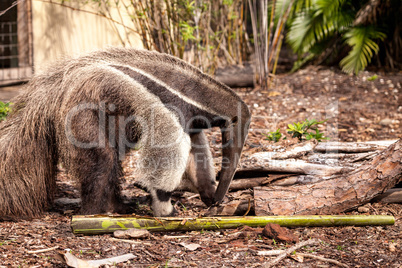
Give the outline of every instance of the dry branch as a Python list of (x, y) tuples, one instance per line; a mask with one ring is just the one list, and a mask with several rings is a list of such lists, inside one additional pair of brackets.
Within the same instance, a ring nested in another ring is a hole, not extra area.
[(308, 245), (312, 245), (319, 244), (319, 241), (315, 239), (311, 239), (313, 240), (308, 240), (300, 242), (297, 244), (287, 249), (276, 258), (273, 260), (269, 262), (264, 264), (263, 267), (266, 268), (273, 267), (288, 255), (300, 248)]
[(342, 267), (348, 268), (349, 266), (342, 263), (338, 261), (331, 259), (326, 258), (319, 256), (311, 254), (301, 253), (297, 253), (297, 255), (307, 258), (310, 258), (318, 260), (325, 262), (328, 262), (339, 266)]
[(297, 146), (292, 147), (291, 149), (284, 152), (279, 152), (274, 154), (272, 158), (275, 159), (281, 159), (298, 158), (308, 153), (313, 151), (316, 146), (318, 145), (318, 141), (314, 139), (309, 141), (308, 141)]
[(267, 184), (272, 180), (266, 177), (258, 177), (256, 178), (252, 178), (241, 180), (236, 180), (232, 181), (232, 182), (229, 189), (232, 191), (248, 189), (252, 189), (253, 187), (260, 186)]
[(59, 248), (59, 246), (54, 246), (54, 247), (42, 249), (37, 250), (27, 251), (28, 254), (34, 254), (43, 253), (55, 250)]
[(386, 149), (387, 147), (396, 142), (396, 140), (393, 140), (389, 141), (385, 141), (363, 142), (354, 143), (346, 142), (330, 142), (320, 143), (315, 147), (315, 151), (322, 152), (335, 152), (356, 153), (371, 152), (373, 151)]
[(397, 188), (393, 189), (390, 189), (388, 190), (384, 193), (374, 198), (372, 201), (376, 202), (389, 203), (402, 203), (402, 188)]
[(258, 227), (262, 227), (269, 223), (275, 223), (286, 227), (309, 226), (340, 226), (353, 225), (357, 226), (374, 225), (393, 225), (395, 221), (394, 217), (390, 216), (374, 215), (375, 216), (365, 215), (339, 215), (317, 216), (272, 216), (250, 217), (216, 217), (194, 218), (179, 218), (175, 217), (169, 218), (157, 218), (147, 217), (121, 216), (87, 215), (89, 216), (73, 216), (71, 223), (72, 230), (76, 234), (94, 234), (111, 233), (117, 230), (126, 230), (131, 228), (146, 229), (150, 231), (182, 231), (205, 230), (211, 230), (237, 228), (243, 226)]
[(285, 160), (274, 160), (268, 157), (265, 157), (265, 153), (258, 153), (258, 155), (254, 155), (255, 158), (258, 158), (256, 164), (260, 170), (262, 170), (268, 173), (283, 173), (306, 174), (315, 175), (328, 176), (347, 173), (352, 170), (348, 167), (341, 167), (309, 163), (303, 160), (297, 160), (293, 159)]
[[(263, 215), (328, 214), (336, 214), (368, 202), (375, 197), (392, 187), (402, 179), (402, 140), (399, 140), (377, 155), (372, 161), (356, 170), (330, 179), (312, 184), (283, 187), (276, 186), (268, 187), (254, 187), (255, 203), (255, 209), (256, 215)], [(363, 147), (359, 147), (353, 151), (362, 150)]]

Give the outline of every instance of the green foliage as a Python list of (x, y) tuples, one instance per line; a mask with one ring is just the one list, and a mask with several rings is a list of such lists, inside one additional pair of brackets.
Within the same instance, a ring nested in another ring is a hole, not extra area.
[(366, 27), (356, 27), (352, 28), (344, 34), (347, 43), (352, 49), (349, 53), (345, 58), (341, 60), (340, 64), (344, 72), (350, 73), (354, 72), (356, 74), (367, 66), (373, 56), (373, 54), (378, 52), (379, 46), (375, 43), (374, 39), (382, 40), (385, 38), (385, 34), (376, 30), (372, 27)]
[[(240, 23), (244, 18), (244, 0), (204, 1), (182, 0), (165, 0), (161, 1), (145, 0), (133, 0), (127, 9), (128, 13), (131, 14), (132, 21), (135, 29), (138, 29), (143, 44), (146, 49), (155, 50), (173, 55), (186, 60), (192, 64), (212, 74), (215, 70), (219, 63), (233, 64), (240, 63), (250, 52), (248, 48), (249, 46), (245, 28), (246, 24)], [(117, 6), (117, 0), (109, 1)]]
[(7, 102), (9, 103), (5, 103), (1, 101), (0, 102), (0, 121), (4, 120), (7, 116), (11, 110), (11, 109), (10, 105), (13, 103)]
[(288, 43), (298, 55), (299, 59), (295, 64), (294, 69), (299, 68), (309, 60), (319, 57), (321, 61), (329, 57), (337, 52), (339, 42), (341, 36), (346, 42), (342, 45), (347, 45), (350, 49), (349, 54), (339, 62), (343, 71), (349, 73), (357, 73), (365, 68), (370, 62), (373, 55), (377, 53), (379, 49), (376, 41), (384, 40), (385, 34), (372, 25), (360, 25), (355, 23), (360, 10), (365, 7), (365, 1), (339, 0), (307, 0), (305, 1), (297, 1), (293, 8), (294, 15), (290, 21), (289, 26), (289, 30), (286, 39)]
[(315, 133), (313, 132), (305, 134), (305, 139), (308, 140), (315, 139), (320, 142), (323, 140), (327, 140), (329, 139), (328, 137), (324, 137), (324, 134), (322, 133), (317, 129), (315, 129)]
[(268, 134), (264, 134), (263, 133), (264, 137), (265, 135), (267, 140), (277, 142), (281, 139), (282, 135), (280, 132), (280, 129), (278, 129), (274, 132), (269, 132)]
[(194, 32), (196, 28), (197, 27), (192, 26), (186, 22), (185, 21), (181, 21), (179, 24), (181, 36), (182, 36), (184, 42), (186, 43), (190, 40), (196, 40), (196, 37), (194, 36)]
[[(320, 142), (324, 140), (328, 140), (329, 138), (324, 136), (324, 134), (319, 131), (317, 127), (318, 125), (322, 124), (328, 120), (318, 121), (314, 119), (310, 120), (306, 119), (305, 121), (301, 122), (296, 122), (288, 125), (287, 133), (292, 135), (292, 138), (298, 138), (299, 141), (315, 139)], [(281, 134), (280, 129), (275, 130), (277, 131), (271, 132), (267, 134), (263, 134), (267, 140), (277, 142), (282, 138), (282, 133)], [(287, 139), (285, 137), (282, 139)]]
[(337, 250), (342, 251), (344, 250), (344, 247), (341, 245), (337, 245)]
[(322, 124), (327, 120), (319, 121), (318, 121), (314, 119), (310, 120), (307, 119), (303, 122), (299, 122), (291, 124), (288, 124), (288, 127), (287, 132), (292, 135), (293, 138), (298, 138), (300, 142), (304, 139), (309, 140), (313, 138), (319, 140), (317, 141), (321, 141), (324, 139), (328, 139), (324, 137), (322, 133), (320, 133), (318, 129), (315, 129), (316, 132), (307, 132), (310, 130), (315, 126), (320, 125), (318, 124)]
[(350, 11), (350, 7), (348, 1), (330, 0), (318, 0), (314, 1), (308, 1), (305, 6), (301, 6), (296, 12), (294, 18), (291, 22), (289, 32), (287, 36), (287, 40), (295, 52), (301, 55), (310, 52), (315, 46), (324, 41), (335, 33), (339, 28), (346, 27), (353, 22), (354, 15)]

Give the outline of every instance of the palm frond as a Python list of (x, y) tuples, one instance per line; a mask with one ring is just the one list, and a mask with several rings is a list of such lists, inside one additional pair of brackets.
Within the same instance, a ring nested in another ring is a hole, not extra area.
[(316, 0), (299, 0), (295, 2), (294, 8), (294, 12), (296, 13), (301, 12), (301, 11), (312, 7), (314, 3), (312, 3)]
[(297, 13), (291, 24), (289, 32), (287, 36), (287, 42), (291, 45), (292, 49), (300, 55), (306, 52), (309, 52), (314, 45), (322, 41), (336, 32), (342, 31), (352, 25), (356, 12), (350, 5), (350, 1), (342, 0), (315, 0), (310, 7), (306, 7), (303, 11)]
[(323, 14), (316, 14), (316, 10), (312, 9), (309, 9), (297, 14), (291, 25), (291, 26), (287, 35), (287, 41), (291, 46), (294, 51), (299, 54), (299, 55), (309, 51), (312, 46), (325, 35), (327, 29), (323, 22)]
[(359, 71), (364, 70), (366, 66), (370, 63), (372, 56), (377, 53), (379, 48), (374, 39), (383, 40), (386, 36), (385, 34), (377, 30), (372, 27), (364, 26), (366, 27), (355, 27), (346, 32), (344, 36), (346, 40), (345, 41), (352, 49), (346, 57), (341, 60), (340, 65), (345, 72), (358, 74)]
[(316, 7), (318, 11), (324, 13), (324, 20), (326, 24), (330, 24), (332, 27), (337, 28), (338, 31), (345, 27), (352, 25), (354, 19), (357, 11), (355, 10), (350, 1), (342, 0), (316, 0)]
[(316, 7), (323, 12), (326, 16), (331, 17), (333, 13), (338, 11), (340, 8), (345, 2), (345, 0), (316, 0), (315, 3)]

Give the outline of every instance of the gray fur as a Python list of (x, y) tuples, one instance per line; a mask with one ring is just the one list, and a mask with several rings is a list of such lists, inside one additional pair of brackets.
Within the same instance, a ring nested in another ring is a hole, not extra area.
[[(141, 183), (152, 194), (154, 214), (158, 216), (170, 215), (175, 211), (169, 201), (160, 203), (155, 194), (158, 190), (172, 192), (178, 187), (186, 169), (193, 170), (192, 180), (207, 205), (221, 201), (233, 176), (247, 132), (250, 114), (247, 107), (233, 91), (179, 59), (160, 53), (133, 49), (111, 48), (74, 59), (59, 62), (45, 72), (33, 78), (26, 87), (26, 92), (16, 98), (13, 112), (6, 121), (0, 124), (0, 219), (10, 219), (37, 216), (51, 204), (55, 190), (56, 165), (61, 162), (68, 172), (81, 183), (82, 213), (93, 214), (121, 210), (120, 188), (118, 180), (122, 173), (120, 163), (127, 151), (141, 146)], [(219, 125), (223, 131), (223, 142), (228, 144), (223, 149), (223, 156), (228, 158), (234, 163), (222, 168), (221, 182), (216, 195), (208, 147), (202, 129)], [(194, 168), (188, 166), (194, 155), (206, 153), (202, 161), (207, 164), (205, 170), (196, 163)], [(197, 143), (205, 144), (204, 148), (197, 148)]]

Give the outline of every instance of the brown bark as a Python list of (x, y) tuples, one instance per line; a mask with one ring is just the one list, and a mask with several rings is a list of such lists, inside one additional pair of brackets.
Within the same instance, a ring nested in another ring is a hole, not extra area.
[(369, 163), (352, 172), (346, 174), (342, 174), (332, 179), (318, 182), (313, 184), (301, 185), (297, 185), (286, 187), (275, 186), (269, 187), (254, 187), (255, 207), (256, 215), (271, 215), (336, 214), (368, 202), (375, 197), (392, 187), (401, 180), (402, 174), (402, 140), (399, 140), (378, 155)]
[(374, 202), (389, 203), (402, 203), (402, 188), (393, 188), (395, 189), (390, 189), (385, 192), (386, 193), (381, 194), (373, 199), (372, 201)]

